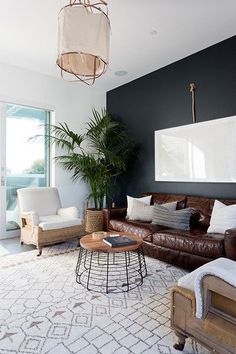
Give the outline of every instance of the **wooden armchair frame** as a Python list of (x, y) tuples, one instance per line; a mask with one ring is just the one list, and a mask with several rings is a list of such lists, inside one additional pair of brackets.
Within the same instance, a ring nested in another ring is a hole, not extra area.
[(39, 252), (38, 255), (39, 257), (42, 253), (42, 248), (45, 246), (52, 245), (60, 242), (64, 242), (68, 240), (77, 239), (81, 236), (85, 234), (84, 228), (84, 224), (57, 229), (49, 230), (44, 231), (41, 227), (37, 226), (33, 226), (32, 218), (30, 215), (26, 215), (22, 214), (21, 217), (21, 244), (25, 243), (26, 244), (32, 244), (36, 246)]
[(190, 337), (209, 349), (212, 353), (225, 354), (236, 354), (236, 288), (227, 283), (221, 279), (213, 276), (205, 276), (203, 280), (203, 319), (198, 319), (195, 317), (196, 305), (194, 292), (182, 287), (177, 286), (171, 290), (171, 325), (175, 332), (178, 338), (178, 343), (174, 345), (174, 349), (183, 350), (186, 338)]

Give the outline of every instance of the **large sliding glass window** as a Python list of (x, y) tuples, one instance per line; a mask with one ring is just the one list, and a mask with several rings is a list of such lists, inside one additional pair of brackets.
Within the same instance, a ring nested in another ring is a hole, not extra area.
[[(49, 111), (13, 104), (5, 104), (6, 130), (6, 190), (6, 231), (15, 230), (19, 228), (19, 219), (16, 198), (17, 188), (41, 186), (48, 186), (50, 178), (49, 163), (50, 150), (49, 149), (49, 143), (45, 137), (46, 133), (47, 125), (50, 121), (50, 113)], [(29, 139), (37, 135), (42, 135), (42, 137), (36, 141)]]

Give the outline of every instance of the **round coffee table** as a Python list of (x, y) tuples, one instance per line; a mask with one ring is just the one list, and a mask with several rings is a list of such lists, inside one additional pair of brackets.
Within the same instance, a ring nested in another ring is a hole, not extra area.
[[(147, 274), (145, 259), (142, 246), (143, 242), (142, 238), (133, 234), (125, 233), (115, 233), (117, 235), (125, 235), (138, 242), (135, 244), (123, 247), (111, 247), (105, 243), (104, 243), (102, 239), (93, 239), (92, 234), (81, 237), (80, 244), (80, 248), (76, 270), (76, 281), (84, 287), (92, 291), (109, 293), (112, 292), (126, 292), (140, 285), (143, 283), (143, 279)], [(114, 233), (107, 233), (108, 237)]]

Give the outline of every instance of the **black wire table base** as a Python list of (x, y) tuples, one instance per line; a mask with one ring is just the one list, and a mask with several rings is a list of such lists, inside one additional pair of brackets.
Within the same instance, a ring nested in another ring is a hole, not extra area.
[(76, 282), (80, 284), (88, 290), (104, 293), (112, 293), (127, 292), (143, 284), (143, 278), (147, 275), (147, 271), (145, 259), (142, 247), (134, 251), (108, 253), (102, 252), (96, 252), (87, 250), (80, 246), (80, 248), (76, 270)]

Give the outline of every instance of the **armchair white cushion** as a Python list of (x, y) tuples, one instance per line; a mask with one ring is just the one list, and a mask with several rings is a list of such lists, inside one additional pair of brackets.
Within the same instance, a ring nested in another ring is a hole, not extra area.
[(69, 207), (65, 208), (59, 208), (57, 211), (57, 215), (68, 218), (69, 219), (79, 218), (79, 213), (77, 208), (75, 207)]
[(44, 230), (49, 230), (65, 228), (78, 225), (81, 225), (82, 223), (81, 219), (77, 218), (71, 218), (65, 217), (58, 215), (50, 215), (46, 216), (40, 216), (39, 219), (39, 227), (40, 227)]
[(22, 242), (34, 244), (41, 250), (43, 245), (51, 244), (67, 240), (73, 238), (78, 238), (78, 233), (84, 230), (83, 222), (79, 217), (78, 209), (75, 207), (62, 208), (58, 191), (56, 188), (46, 187), (38, 187), (36, 188), (22, 188), (17, 191), (20, 215), (22, 223), (21, 228), (21, 240)]
[(26, 212), (33, 211), (40, 216), (45, 215), (53, 215), (57, 214), (57, 210), (61, 207), (61, 203), (59, 195), (57, 188), (51, 187), (37, 187), (35, 188), (26, 188), (18, 189), (17, 192), (20, 212)]

